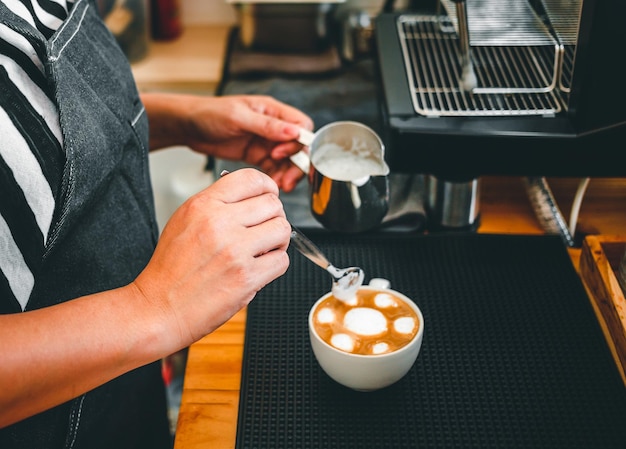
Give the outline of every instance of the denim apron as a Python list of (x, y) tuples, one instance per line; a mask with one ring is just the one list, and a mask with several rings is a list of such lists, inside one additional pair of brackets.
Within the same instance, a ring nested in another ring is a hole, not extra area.
[[(35, 274), (35, 284), (26, 310), (38, 309), (85, 295), (122, 286), (131, 282), (145, 266), (153, 252), (158, 236), (148, 165), (148, 123), (127, 59), (100, 18), (94, 0), (78, 0), (65, 21), (49, 41), (22, 20), (11, 23), (8, 9), (0, 3), (0, 21), (18, 30), (38, 47), (58, 105), (66, 155), (59, 198), (40, 268)], [(0, 449), (86, 448), (90, 449), (171, 448), (166, 409), (165, 390), (158, 361), (130, 372), (69, 402), (0, 430)]]

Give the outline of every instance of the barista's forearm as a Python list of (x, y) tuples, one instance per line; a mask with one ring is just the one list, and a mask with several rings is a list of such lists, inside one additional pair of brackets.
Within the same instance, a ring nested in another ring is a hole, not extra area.
[(141, 97), (146, 110), (150, 125), (150, 151), (167, 147), (185, 144), (186, 136), (186, 128), (187, 124), (185, 119), (189, 104), (190, 96), (175, 94), (145, 93)]
[(165, 311), (148, 304), (144, 296), (132, 284), (130, 286), (69, 301), (59, 305), (19, 314), (0, 315), (0, 423), (0, 428), (67, 401), (128, 371), (158, 359), (177, 350), (178, 342), (173, 341), (167, 328)]

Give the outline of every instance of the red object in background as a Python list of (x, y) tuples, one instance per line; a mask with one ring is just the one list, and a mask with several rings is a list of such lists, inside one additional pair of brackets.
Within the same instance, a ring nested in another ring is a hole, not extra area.
[(174, 377), (174, 364), (171, 357), (167, 357), (163, 359), (162, 358), (161, 372), (164, 382), (166, 386), (170, 385)]
[(178, 37), (182, 32), (182, 25), (180, 4), (180, 0), (151, 0), (152, 34), (153, 39), (158, 40), (172, 40)]

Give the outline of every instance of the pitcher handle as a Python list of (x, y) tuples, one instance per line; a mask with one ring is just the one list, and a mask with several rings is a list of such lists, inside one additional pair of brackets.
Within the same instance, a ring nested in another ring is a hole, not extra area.
[(300, 133), (297, 141), (306, 146), (310, 146), (312, 144), (316, 134), (303, 128), (300, 128)]
[[(299, 168), (306, 174), (310, 173), (309, 172), (310, 166), (310, 161), (308, 153), (306, 149), (305, 149), (295, 154), (290, 157), (291, 162)], [(310, 147), (315, 137), (314, 133), (303, 128), (301, 128), (297, 141), (307, 147)]]
[(310, 160), (308, 154), (305, 150), (303, 150), (291, 156), (290, 157), (291, 162), (299, 168), (306, 174), (310, 173), (309, 172), (310, 164)]

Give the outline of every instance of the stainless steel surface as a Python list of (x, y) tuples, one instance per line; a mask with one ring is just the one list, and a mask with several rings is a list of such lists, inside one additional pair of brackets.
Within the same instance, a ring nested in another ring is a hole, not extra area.
[[(548, 28), (538, 16), (526, 0), (467, 0), (467, 12), (470, 34), (470, 45), (475, 46), (540, 46), (544, 45), (553, 46), (555, 42)], [(458, 31), (458, 23), (455, 4), (450, 0), (440, 0), (454, 26)]]
[(397, 23), (415, 112), (427, 116), (488, 116), (553, 115), (561, 111), (562, 106), (557, 93), (554, 89), (556, 73), (555, 68), (555, 46), (530, 47), (526, 46), (500, 47), (473, 47), (471, 54), (478, 85), (470, 94), (459, 87), (462, 75), (457, 34), (446, 31), (451, 26), (448, 17), (416, 16), (403, 16)]
[[(426, 116), (507, 116), (533, 115), (552, 116), (564, 109), (571, 82), (582, 0), (545, 0), (545, 13), (541, 16), (524, 0), (478, 0), (456, 3), (449, 0), (441, 0), (446, 14), (430, 15), (403, 15), (398, 18), (397, 28), (401, 44), (415, 111)], [(477, 84), (471, 93), (467, 91), (463, 69), (468, 67), (468, 56), (477, 79)]]
[(338, 268), (331, 264), (319, 248), (305, 235), (298, 229), (292, 225), (291, 240), (297, 250), (304, 256), (317, 265), (330, 273), (333, 279), (332, 292), (335, 297), (342, 300), (349, 300), (353, 298), (355, 293), (363, 283), (364, 279), (364, 273), (362, 269), (358, 267)]
[[(382, 14), (377, 18), (375, 34), (383, 112), (382, 118), (388, 152), (387, 161), (393, 171), (407, 171), (450, 177), (493, 175), (597, 177), (620, 176), (618, 164), (606, 163), (615, 158), (607, 152), (626, 135), (626, 91), (618, 88), (624, 81), (617, 50), (626, 46), (626, 28), (622, 25), (626, 12), (626, 3), (622, 0), (579, 0), (567, 13), (578, 17), (578, 40), (573, 49), (565, 46), (567, 31), (576, 30), (575, 23), (565, 27), (555, 5), (543, 7), (540, 0), (505, 0), (491, 1), (467, 0), (471, 56), (478, 79), (478, 88), (466, 93), (460, 87), (459, 38), (451, 16), (431, 8), (414, 9), (414, 14)], [(476, 18), (478, 26), (474, 26), (472, 8), (493, 3), (495, 17), (506, 7), (506, 14), (500, 14), (502, 32), (495, 33), (489, 46), (476, 45), (490, 31), (488, 16)], [(537, 18), (548, 33), (536, 33), (540, 28), (529, 27), (528, 33), (516, 33), (523, 30), (522, 23), (534, 24)], [(532, 19), (515, 18), (516, 9), (528, 10)], [(535, 36), (541, 37), (540, 44), (547, 38), (550, 45), (533, 45)], [(563, 0), (558, 7), (568, 9), (567, 2)], [(529, 37), (514, 40), (516, 35)], [(511, 161), (514, 154), (523, 156)], [(559, 26), (565, 31), (555, 32)]]
[(575, 51), (578, 40), (582, 3), (583, 0), (542, 0), (542, 2), (551, 26), (558, 40), (561, 44), (563, 48), (562, 57), (560, 66), (561, 72), (559, 79), (559, 87), (562, 92), (569, 93), (571, 88)]
[(460, 87), (466, 91), (470, 91), (476, 87), (477, 83), (476, 76), (474, 72), (471, 56), (471, 52), (469, 38), (468, 22), (466, 8), (466, 0), (456, 2), (457, 29), (458, 29), (460, 54), (461, 76), (459, 83)]
[(331, 264), (326, 257), (318, 247), (296, 227), (292, 225), (291, 242), (299, 252), (321, 268), (326, 270)]
[[(316, 220), (329, 230), (354, 233), (369, 230), (381, 224), (389, 208), (389, 184), (388, 180), (389, 168), (384, 159), (384, 145), (378, 135), (366, 125), (351, 121), (331, 122), (318, 130), (309, 148), (310, 159), (312, 167), (309, 172), (311, 211)], [(354, 167), (339, 163), (345, 161), (344, 157), (336, 159), (325, 151), (329, 145), (342, 150), (336, 154), (350, 153), (353, 160), (368, 162), (368, 167), (372, 167), (371, 171), (355, 173)], [(326, 158), (326, 163), (322, 165), (322, 160), (319, 156)], [(333, 173), (329, 172), (326, 168), (333, 168)]]
[(462, 229), (471, 228), (478, 224), (479, 210), (480, 178), (465, 180), (448, 180), (440, 179), (434, 176), (429, 176), (427, 183), (427, 201), (429, 228)]
[(564, 45), (569, 45), (573, 46), (577, 44), (582, 3), (583, 0), (542, 0), (543, 5), (552, 28), (556, 34), (559, 41)]

